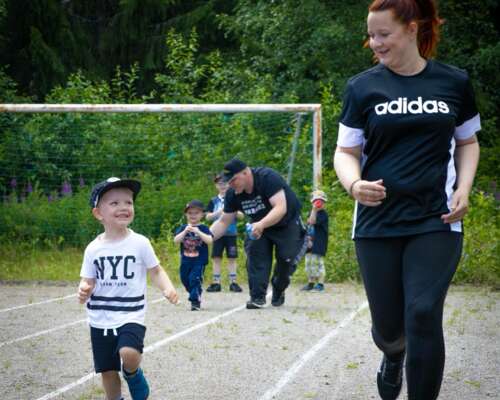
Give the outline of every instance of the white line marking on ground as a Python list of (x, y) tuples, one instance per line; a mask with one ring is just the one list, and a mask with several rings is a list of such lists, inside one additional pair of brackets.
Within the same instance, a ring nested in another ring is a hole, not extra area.
[(341, 329), (348, 325), (358, 314), (368, 306), (368, 302), (364, 302), (354, 311), (349, 314), (340, 324), (340, 325), (326, 335), (310, 349), (297, 361), (291, 367), (283, 376), (274, 387), (265, 392), (263, 396), (258, 400), (270, 400), (280, 393), (283, 388), (289, 383), (305, 364), (316, 355), (317, 352), (327, 345), (330, 340), (337, 336)]
[(98, 375), (94, 372), (91, 373), (82, 377), (76, 381), (75, 381), (44, 396), (36, 400), (47, 400), (51, 399), (76, 387), (84, 383)]
[[(193, 326), (173, 335), (159, 341), (144, 348), (144, 353), (151, 352), (164, 345), (179, 338), (206, 326), (214, 323), (221, 319), (245, 308), (245, 305), (241, 305), (206, 321)], [(95, 377), (97, 373), (93, 372), (80, 378), (80, 379), (69, 384), (43, 396), (36, 400), (49, 400), (74, 388), (82, 384)]]
[[(45, 334), (54, 332), (58, 330), (64, 329), (71, 326), (87, 321), (87, 319), (83, 319), (76, 321), (61, 325), (45, 330), (41, 331), (22, 337), (3, 342), (0, 342), (0, 347), (11, 344), (30, 339)], [(163, 297), (152, 301), (151, 302), (152, 305), (166, 299)]]
[(0, 347), (22, 341), (30, 339), (62, 329), (64, 329), (74, 325), (79, 324), (86, 321), (88, 319), (82, 319), (73, 322), (61, 325), (58, 326), (53, 328), (41, 331), (22, 337), (3, 342), (0, 343)]
[(38, 302), (12, 307), (10, 308), (0, 309), (0, 313), (16, 310), (37, 305), (50, 303), (53, 302), (66, 299), (77, 296), (76, 292), (75, 294), (68, 295), (63, 297), (55, 298)]

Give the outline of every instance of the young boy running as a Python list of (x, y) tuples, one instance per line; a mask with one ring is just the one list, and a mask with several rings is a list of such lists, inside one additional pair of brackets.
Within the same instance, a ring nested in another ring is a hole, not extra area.
[(78, 298), (81, 304), (86, 303), (95, 368), (96, 372), (102, 374), (103, 386), (108, 400), (117, 400), (122, 399), (120, 376), (118, 372), (121, 370), (133, 400), (145, 400), (149, 395), (149, 386), (140, 367), (146, 328), (144, 324), (146, 305), (146, 272), (148, 272), (153, 283), (171, 303), (177, 303), (178, 295), (168, 276), (161, 266), (148, 239), (128, 228), (134, 218), (134, 201), (141, 188), (140, 182), (133, 180), (121, 180), (117, 178), (110, 178), (94, 186), (90, 198), (90, 204), (93, 216), (104, 226), (104, 232), (97, 236), (86, 248), (81, 270), (81, 280), (78, 291)]
[(180, 274), (181, 280), (189, 294), (189, 299), (192, 311), (198, 311), (201, 307), (201, 299), (203, 276), (205, 268), (208, 262), (208, 245), (212, 243), (213, 239), (208, 226), (200, 223), (204, 215), (204, 207), (202, 202), (197, 200), (191, 200), (185, 207), (184, 211), (187, 223), (177, 228), (173, 243), (180, 244), (180, 253), (181, 257)]

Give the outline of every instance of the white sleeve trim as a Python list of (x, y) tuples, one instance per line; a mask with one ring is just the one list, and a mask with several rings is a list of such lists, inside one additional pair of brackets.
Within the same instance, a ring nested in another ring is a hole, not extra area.
[(481, 129), (480, 115), (476, 114), (474, 117), (466, 121), (462, 125), (455, 127), (454, 137), (455, 139), (464, 140), (469, 138), (475, 134), (475, 133)]
[(354, 147), (362, 145), (364, 141), (364, 130), (362, 129), (349, 127), (339, 122), (339, 129), (338, 134), (337, 145), (341, 147)]

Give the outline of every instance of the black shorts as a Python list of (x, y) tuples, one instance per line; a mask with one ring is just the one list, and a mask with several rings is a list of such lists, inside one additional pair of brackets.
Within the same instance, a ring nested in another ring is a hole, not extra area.
[(217, 240), (213, 242), (212, 253), (212, 257), (222, 257), (223, 255), (224, 249), (226, 249), (226, 254), (227, 258), (238, 258), (237, 243), (237, 236), (223, 236)]
[[(95, 369), (96, 373), (108, 371), (120, 371), (121, 365), (119, 351), (122, 347), (130, 347), (135, 349), (141, 353), (143, 352), (144, 342), (146, 327), (136, 323), (129, 323), (115, 329), (102, 329), (90, 327), (91, 340)], [(115, 330), (117, 334), (115, 336)]]

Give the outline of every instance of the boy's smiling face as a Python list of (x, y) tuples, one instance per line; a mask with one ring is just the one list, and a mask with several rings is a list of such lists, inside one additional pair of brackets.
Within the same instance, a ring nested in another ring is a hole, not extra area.
[(97, 207), (93, 209), (94, 216), (108, 229), (123, 229), (128, 227), (133, 221), (135, 213), (134, 212), (134, 204), (132, 191), (126, 188), (115, 188), (106, 192), (99, 201)]
[(203, 210), (200, 209), (196, 207), (190, 207), (185, 213), (187, 221), (188, 224), (195, 225), (199, 224), (202, 219), (204, 214)]

